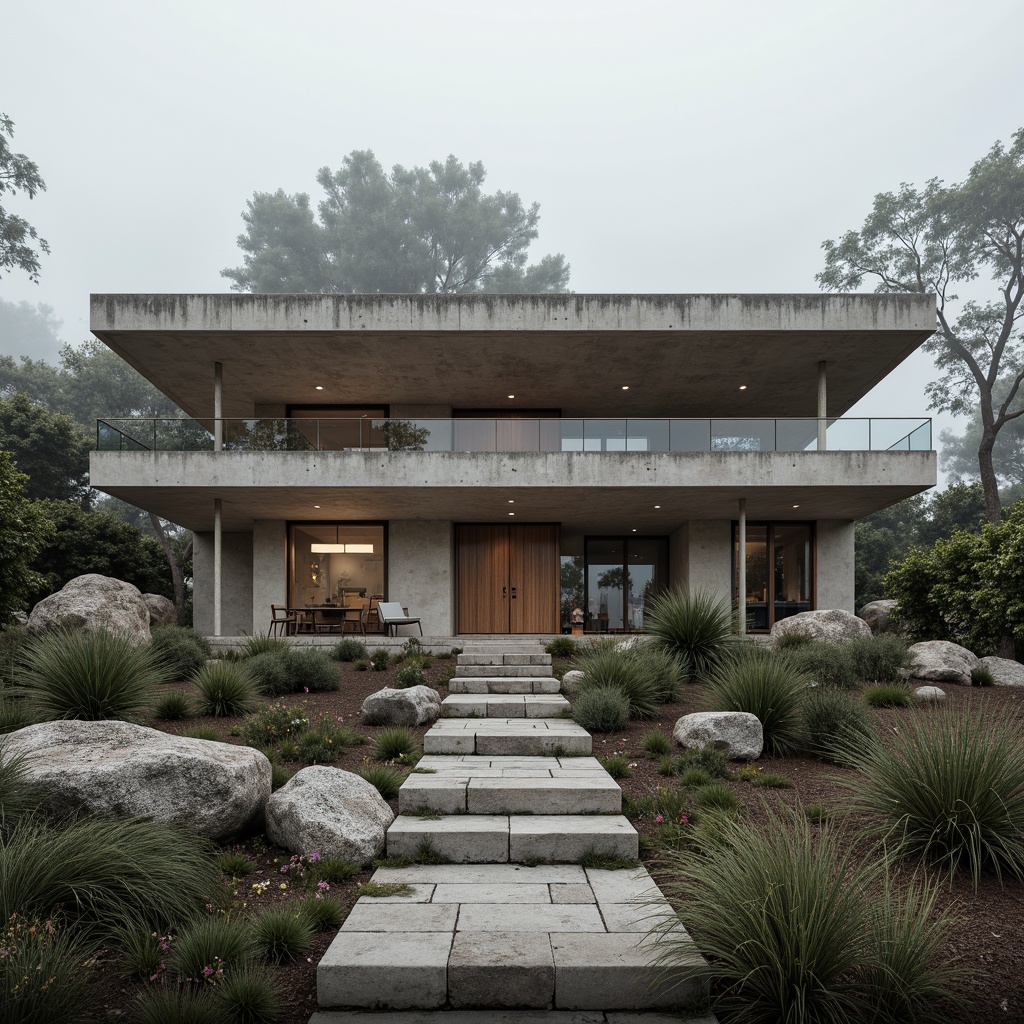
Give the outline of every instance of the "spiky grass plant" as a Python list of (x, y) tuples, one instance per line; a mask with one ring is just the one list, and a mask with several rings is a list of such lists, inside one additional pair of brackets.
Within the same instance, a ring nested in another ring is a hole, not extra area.
[(572, 657), (577, 653), (578, 647), (577, 643), (571, 636), (558, 636), (546, 644), (545, 648), (545, 652), (555, 657), (567, 658)]
[(24, 755), (7, 755), (0, 744), (0, 833), (13, 825), (37, 806), (39, 801), (33, 794), (27, 782), (27, 772)]
[(713, 781), (712, 776), (702, 768), (696, 767), (683, 770), (679, 775), (679, 782), (681, 787), (686, 788), (697, 788), (705, 786), (709, 784)]
[(242, 878), (254, 871), (254, 865), (243, 853), (236, 851), (223, 854), (215, 859), (215, 865), (219, 871), (229, 877)]
[(856, 677), (862, 682), (894, 682), (903, 678), (903, 670), (911, 668), (914, 660), (904, 639), (896, 634), (884, 633), (868, 637), (855, 638), (844, 646), (852, 664)]
[(206, 637), (189, 627), (165, 626), (152, 630), (151, 650), (160, 666), (166, 681), (189, 680), (195, 675), (212, 655), (212, 648)]
[(263, 912), (251, 927), (259, 953), (263, 958), (277, 964), (294, 961), (305, 954), (312, 944), (314, 933), (313, 927), (307, 918), (290, 909), (271, 909)]
[(18, 730), (32, 723), (32, 721), (24, 700), (0, 689), (0, 735)]
[(386, 801), (397, 797), (400, 788), (405, 778), (404, 774), (389, 765), (383, 764), (366, 764), (357, 773), (374, 787)]
[(951, 875), (966, 869), (976, 889), (983, 871), (992, 871), (1001, 880), (1004, 874), (1024, 879), (1024, 743), (1014, 721), (964, 710), (908, 714), (899, 732), (882, 741), (846, 745), (844, 760), (862, 774), (855, 780), (843, 780), (850, 791), (849, 809), (871, 815), (866, 827), (885, 842), (893, 856), (918, 858), (937, 865)]
[[(596, 646), (581, 653), (577, 660), (577, 666), (585, 674), (579, 685), (580, 695), (594, 688), (617, 688), (628, 700), (630, 718), (647, 719), (657, 716), (664, 686), (659, 680), (651, 657), (646, 658), (639, 653), (641, 648), (620, 651), (608, 646)], [(679, 674), (678, 665), (670, 658), (666, 661), (664, 652), (658, 652), (664, 663), (675, 669), (677, 691)]]
[[(935, 886), (921, 885), (899, 890), (885, 880), (880, 862), (855, 854), (853, 842), (827, 825), (812, 829), (802, 813), (771, 813), (761, 828), (737, 819), (715, 818), (713, 833), (689, 849), (666, 852), (662, 889), (687, 927), (697, 933), (707, 962), (693, 965), (692, 940), (668, 921), (655, 933), (659, 963), (669, 981), (677, 974), (716, 980), (715, 1010), (744, 1021), (801, 1024), (855, 1024), (866, 1019), (884, 1022), (942, 1020), (943, 1006), (962, 978), (962, 970), (943, 953), (949, 922), (934, 914)], [(863, 894), (881, 887), (886, 894), (884, 909), (878, 909)]]
[(222, 717), (242, 715), (250, 711), (256, 703), (256, 688), (244, 664), (219, 661), (206, 664), (195, 677), (194, 682), (198, 695), (196, 707), (200, 714)]
[(900, 683), (889, 683), (870, 687), (864, 693), (864, 699), (868, 706), (875, 708), (902, 708), (909, 707), (913, 701), (913, 692), (908, 685)]
[(833, 689), (819, 688), (806, 693), (802, 709), (806, 750), (811, 754), (823, 760), (841, 764), (841, 751), (847, 742), (870, 735), (869, 718), (863, 707), (851, 694)]
[(630, 710), (630, 702), (626, 695), (620, 688), (611, 686), (595, 686), (587, 689), (579, 694), (572, 707), (573, 717), (577, 724), (590, 732), (609, 732), (622, 730), (628, 726)]
[(38, 721), (65, 719), (99, 720), (135, 718), (150, 708), (162, 675), (149, 645), (135, 645), (134, 640), (125, 634), (112, 634), (102, 630), (95, 632), (60, 630), (36, 636), (23, 649), (19, 683), (29, 714)]
[(691, 674), (685, 659), (655, 643), (639, 643), (625, 652), (636, 663), (638, 674), (649, 680), (655, 691), (655, 699), (659, 704), (672, 703), (679, 699), (683, 685)]
[(154, 718), (160, 721), (178, 721), (192, 717), (192, 706), (187, 694), (176, 691), (172, 691), (161, 696), (157, 699), (153, 709)]
[(316, 932), (330, 931), (339, 928), (345, 917), (344, 912), (338, 901), (329, 896), (323, 896), (309, 895), (297, 903), (297, 910)]
[(274, 1024), (279, 1020), (283, 1002), (281, 990), (277, 981), (265, 971), (254, 967), (250, 967), (228, 973), (220, 984), (216, 986), (215, 991), (218, 1000), (224, 1008), (229, 1024)]
[(776, 652), (777, 657), (784, 657), (802, 674), (822, 687), (846, 690), (853, 689), (856, 685), (858, 676), (851, 657), (846, 646), (836, 645), (812, 640), (807, 643), (785, 649), (783, 654)]
[(321, 857), (314, 865), (309, 875), (310, 882), (315, 885), (316, 882), (325, 881), (332, 885), (341, 885), (359, 873), (361, 866), (337, 857)]
[(669, 754), (672, 750), (672, 739), (665, 733), (658, 729), (654, 729), (644, 735), (641, 742), (641, 748), (646, 758), (653, 759)]
[(241, 654), (246, 658), (253, 657), (260, 654), (284, 652), (291, 650), (294, 646), (288, 639), (267, 634), (255, 634), (245, 640), (241, 646)]
[(702, 703), (707, 710), (748, 712), (756, 716), (761, 722), (766, 752), (782, 756), (798, 749), (803, 737), (802, 705), (807, 691), (807, 681), (786, 658), (766, 652), (751, 651), (721, 663), (708, 684)]
[(87, 963), (97, 952), (72, 931), (51, 919), (17, 916), (6, 921), (0, 933), (0, 1020), (14, 1024), (58, 1024), (80, 1020), (83, 988), (89, 979)]
[(419, 745), (408, 727), (394, 726), (380, 730), (376, 737), (374, 748), (374, 757), (380, 761), (411, 760), (419, 753)]
[(199, 919), (178, 934), (169, 951), (168, 962), (173, 974), (182, 981), (195, 981), (216, 980), (232, 971), (250, 966), (258, 957), (260, 950), (251, 926), (235, 919), (217, 916)]
[(978, 666), (971, 671), (971, 685), (981, 687), (990, 687), (996, 685), (995, 678), (992, 672), (988, 669), (982, 666)]
[(692, 591), (676, 589), (657, 596), (650, 604), (645, 615), (646, 628), (666, 650), (678, 656), (692, 679), (704, 679), (711, 675), (729, 655), (739, 642), (731, 607), (716, 594), (700, 589)]
[(225, 1012), (212, 987), (203, 988), (189, 987), (182, 988), (169, 982), (143, 991), (135, 1008), (134, 1019), (141, 1024), (225, 1024)]
[(713, 782), (698, 788), (694, 794), (694, 800), (699, 808), (719, 811), (727, 813), (738, 813), (742, 807), (742, 803), (733, 791), (723, 782)]
[(669, 753), (658, 758), (657, 771), (659, 775), (666, 776), (671, 776), (677, 774), (677, 763), (675, 758)]
[(209, 726), (201, 726), (183, 731), (181, 735), (185, 737), (215, 742), (220, 742), (220, 735), (217, 730)]
[(724, 752), (714, 747), (709, 746), (685, 750), (676, 763), (676, 769), (679, 773), (695, 768), (703, 770), (713, 779), (723, 779), (729, 776), (728, 760)]
[(617, 781), (629, 778), (631, 774), (631, 771), (628, 759), (621, 755), (611, 755), (611, 756), (600, 758), (600, 762), (612, 779)]

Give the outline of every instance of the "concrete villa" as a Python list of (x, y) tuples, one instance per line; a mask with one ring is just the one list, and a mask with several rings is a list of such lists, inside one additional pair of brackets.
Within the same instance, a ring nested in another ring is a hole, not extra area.
[(93, 486), (194, 530), (194, 625), (211, 636), (235, 636), (268, 631), (272, 605), (292, 609), (299, 629), (375, 628), (377, 600), (396, 601), (421, 620), (425, 636), (558, 633), (579, 624), (594, 634), (642, 629), (647, 599), (667, 586), (702, 587), (732, 596), (751, 631), (764, 631), (781, 617), (813, 608), (854, 608), (853, 521), (937, 482), (929, 419), (844, 419), (849, 408), (935, 330), (934, 298), (915, 295), (559, 295), (546, 296), (234, 295), (93, 295), (91, 331), (180, 406), (191, 420), (101, 420), (90, 472)]

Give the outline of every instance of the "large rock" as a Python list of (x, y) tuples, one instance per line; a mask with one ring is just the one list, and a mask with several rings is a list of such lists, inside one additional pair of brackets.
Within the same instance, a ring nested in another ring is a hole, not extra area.
[(871, 636), (871, 629), (865, 621), (849, 612), (839, 609), (802, 612), (782, 619), (772, 625), (771, 634), (772, 645), (777, 646), (782, 637), (795, 634), (803, 635), (822, 642), (839, 645), (846, 643), (853, 639)]
[(28, 726), (4, 738), (3, 750), (8, 755), (25, 755), (28, 785), (44, 798), (47, 809), (60, 814), (85, 811), (125, 816), (142, 816), (173, 824), (218, 841), (231, 838), (258, 822), (271, 791), (271, 765), (266, 756), (253, 748), (171, 735), (127, 722), (66, 720)]
[(123, 633), (139, 645), (151, 640), (149, 609), (140, 591), (129, 583), (97, 574), (88, 574), (71, 579), (61, 590), (37, 603), (29, 616), (28, 629), (36, 633), (65, 628), (96, 632), (102, 629), (112, 633)]
[(986, 669), (992, 676), (995, 686), (1024, 686), (1024, 664), (1011, 659), (992, 656), (979, 659), (979, 667)]
[(561, 680), (561, 692), (567, 694), (574, 694), (578, 692), (583, 681), (584, 677), (584, 672), (574, 669), (565, 672)]
[(281, 788), (272, 795), (266, 806), (266, 834), (272, 841), (294, 853), (336, 857), (359, 864), (368, 863), (384, 850), (386, 830), (395, 818), (391, 809), (373, 786), (358, 775), (330, 766), (312, 766), (300, 770)]
[(439, 716), (441, 708), (441, 698), (435, 689), (424, 685), (417, 685), (412, 687), (397, 689), (387, 687), (367, 696), (361, 707), (361, 719), (364, 724), (401, 726), (414, 726), (433, 723)]
[(147, 607), (149, 615), (149, 624), (151, 629), (166, 626), (174, 626), (178, 624), (176, 607), (173, 601), (161, 595), (147, 594), (141, 595)]
[(897, 606), (898, 602), (892, 599), (884, 599), (867, 603), (858, 611), (858, 616), (866, 622), (872, 633), (882, 633), (890, 631), (890, 620), (893, 612)]
[(704, 712), (685, 715), (678, 719), (673, 730), (674, 739), (685, 749), (699, 749), (710, 747), (723, 751), (730, 760), (754, 760), (760, 756), (763, 750), (763, 730), (760, 720), (753, 714), (742, 712)]
[(950, 641), (923, 641), (909, 647), (909, 653), (913, 659), (913, 666), (906, 672), (911, 677), (932, 682), (942, 682), (969, 686), (972, 682), (971, 675), (973, 670), (979, 666), (979, 660), (971, 651)]

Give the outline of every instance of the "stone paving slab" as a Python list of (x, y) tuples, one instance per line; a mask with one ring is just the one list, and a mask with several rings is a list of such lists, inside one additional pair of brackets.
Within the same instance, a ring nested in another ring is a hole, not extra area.
[(562, 932), (606, 932), (605, 925), (597, 906), (585, 904), (547, 904), (535, 905), (515, 903), (498, 907), (488, 904), (466, 904), (459, 905), (457, 931), (507, 931), (545, 933)]
[(450, 694), (441, 703), (442, 711), (448, 718), (465, 717), (490, 718), (557, 718), (570, 709), (570, 704), (561, 694), (541, 694), (527, 693), (521, 694), (482, 693), (478, 694)]
[[(503, 661), (503, 664), (492, 664), (484, 666), (486, 669), (485, 673), (480, 671), (482, 666), (458, 663), (455, 669), (455, 677), (473, 677), (484, 675), (495, 678), (512, 677), (533, 677), (545, 675), (550, 675), (550, 661), (546, 664), (532, 664), (528, 663), (512, 664)], [(546, 667), (548, 672), (543, 672)]]
[(549, 676), (523, 677), (493, 677), (479, 675), (475, 676), (454, 677), (448, 682), (449, 694), (559, 694), (561, 687), (560, 681), (556, 678)]
[(508, 864), (473, 865), (469, 864), (444, 864), (440, 865), (412, 865), (401, 868), (378, 868), (371, 877), (379, 883), (394, 882), (413, 885), (453, 883), (474, 884), (495, 884), (513, 882), (528, 884), (588, 884), (586, 872), (580, 865), (542, 865), (532, 866)]
[(374, 897), (361, 897), (356, 902), (342, 926), (342, 931), (361, 932), (454, 932), (458, 915), (458, 907), (450, 903), (445, 904), (433, 903), (425, 904), (419, 903), (402, 906), (391, 903), (381, 903)]
[(594, 773), (587, 773), (583, 778), (472, 778), (466, 789), (467, 812), (471, 814), (511, 814), (556, 815), (621, 813), (621, 789), (610, 776), (602, 778)]
[(379, 1012), (325, 1010), (317, 1011), (311, 1018), (308, 1024), (449, 1024), (555, 1024), (718, 1024), (716, 1016), (710, 1015), (696, 1017), (636, 1012), (569, 1011), (547, 1010), (488, 1009), (484, 1010), (413, 1011)]
[(520, 904), (548, 904), (552, 902), (549, 884), (541, 883), (495, 882), (490, 884), (457, 883), (439, 883), (433, 887), (432, 902), (436, 904), (454, 903), (459, 904), (502, 904), (514, 901)]
[(489, 1008), (528, 1007), (546, 1008), (553, 1003), (555, 974), (550, 936), (545, 932), (463, 931), (455, 936), (448, 966), (449, 1001), (452, 1007), (485, 1006)]
[(423, 737), (424, 754), (477, 754), (485, 756), (504, 755), (516, 756), (550, 754), (592, 754), (591, 734), (575, 723), (562, 719), (489, 719), (439, 719)]
[(435, 820), (404, 816), (397, 817), (387, 831), (386, 840), (387, 856), (414, 859), (421, 844), (427, 840), (436, 852), (451, 862), (482, 864), (509, 862), (509, 818), (501, 816), (463, 814)]
[(636, 859), (639, 851), (639, 836), (626, 817), (619, 815), (582, 816), (564, 815), (524, 816), (510, 817), (509, 861), (524, 861), (536, 859), (578, 861), (588, 853)]

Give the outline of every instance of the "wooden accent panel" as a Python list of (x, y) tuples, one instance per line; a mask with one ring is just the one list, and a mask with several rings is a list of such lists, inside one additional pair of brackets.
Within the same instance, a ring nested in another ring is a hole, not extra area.
[(460, 525), (456, 526), (457, 556), (457, 629), (459, 633), (507, 633), (509, 628), (508, 566), (509, 562), (509, 534), (507, 525)]
[(560, 565), (559, 553), (560, 549), (559, 526), (555, 524), (518, 524), (509, 527), (510, 535), (509, 555), (510, 615), (509, 632), (514, 633), (557, 633), (559, 629)]

